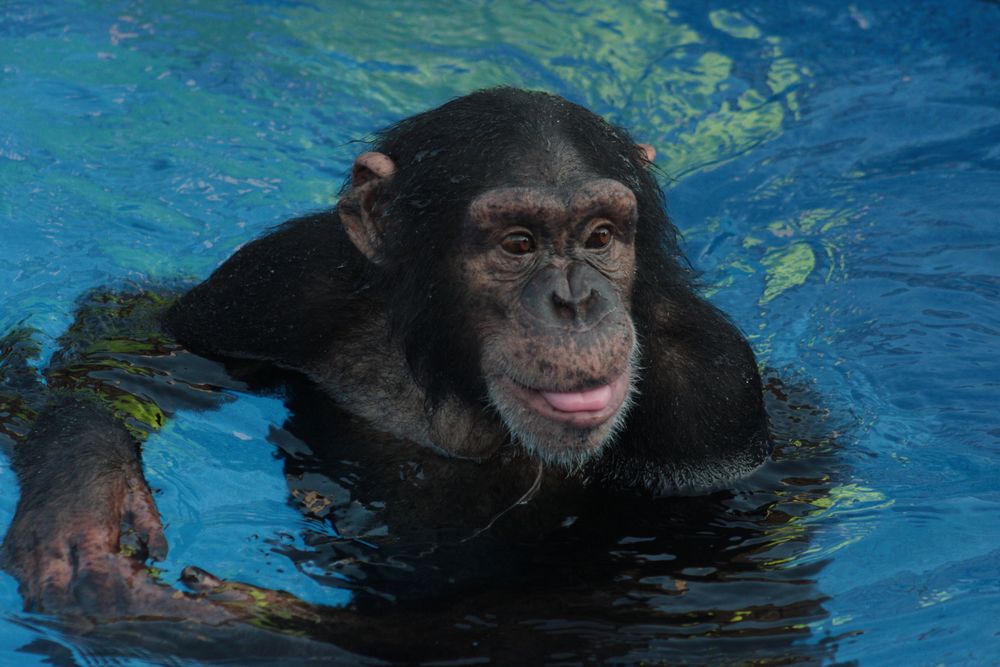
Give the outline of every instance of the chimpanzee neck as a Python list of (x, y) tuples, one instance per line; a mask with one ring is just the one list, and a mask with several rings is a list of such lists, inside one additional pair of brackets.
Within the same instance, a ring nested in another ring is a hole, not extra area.
[(498, 416), (490, 409), (450, 394), (431, 402), (424, 390), (415, 380), (406, 362), (401, 346), (386, 335), (387, 327), (383, 313), (372, 313), (367, 322), (357, 322), (351, 336), (341, 339), (308, 362), (302, 370), (317, 383), (340, 405), (352, 413), (368, 421), (377, 429), (398, 437), (440, 450), (447, 454), (478, 459), (491, 456), (510, 439)]

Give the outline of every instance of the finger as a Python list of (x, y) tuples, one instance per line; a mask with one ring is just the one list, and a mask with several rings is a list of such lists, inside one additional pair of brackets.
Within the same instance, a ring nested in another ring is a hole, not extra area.
[(98, 555), (94, 554), (77, 571), (70, 585), (70, 592), (75, 605), (75, 609), (85, 614), (115, 616), (127, 611), (128, 589), (123, 581), (118, 563), (120, 556), (105, 554)]
[(128, 489), (125, 506), (127, 520), (144, 547), (145, 555), (154, 560), (162, 560), (167, 556), (168, 545), (163, 530), (162, 521), (148, 486), (143, 479), (130, 476), (128, 483)]
[(209, 593), (223, 586), (225, 582), (221, 579), (210, 573), (200, 568), (193, 566), (187, 566), (182, 572), (180, 578), (181, 582), (193, 590), (200, 593)]
[(27, 572), (20, 573), (21, 585), (20, 589), (25, 602), (25, 610), (35, 612), (48, 612), (57, 611), (65, 607), (71, 600), (69, 590), (73, 575), (73, 568), (70, 560), (68, 548), (42, 548), (30, 556), (33, 561)]
[(87, 569), (78, 572), (71, 585), (73, 606), (65, 605), (61, 611), (70, 613), (77, 612), (93, 617), (115, 618), (134, 617), (191, 619), (207, 623), (222, 623), (235, 618), (227, 610), (204, 599), (194, 597), (153, 580), (142, 566), (134, 560), (115, 555), (109, 555), (89, 562)]
[(254, 598), (252, 591), (263, 590), (238, 582), (228, 582), (200, 568), (193, 566), (189, 566), (182, 571), (180, 580), (197, 595), (199, 600), (223, 606), (231, 610), (240, 609), (253, 602)]

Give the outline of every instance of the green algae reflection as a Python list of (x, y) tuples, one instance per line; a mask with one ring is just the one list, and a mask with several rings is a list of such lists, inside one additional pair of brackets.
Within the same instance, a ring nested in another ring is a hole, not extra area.
[[(463, 6), (456, 12), (454, 2), (425, 2), (420, 12), (404, 11), (389, 1), (341, 6), (338, 21), (321, 20), (320, 10), (304, 5), (287, 11), (283, 27), (314, 52), (328, 54), (328, 58), (308, 58), (303, 67), (308, 73), (357, 91), (398, 118), (425, 109), (430, 101), (440, 102), (475, 89), (498, 85), (513, 85), (559, 92), (630, 128), (640, 140), (657, 145), (665, 172), (674, 179), (716, 167), (779, 135), (788, 113), (797, 114), (796, 92), (809, 73), (784, 55), (779, 38), (767, 35), (740, 12), (698, 10), (681, 14), (664, 1), (646, 1), (612, 5), (597, 0), (544, 6), (526, 1)], [(388, 38), (376, 39), (356, 26), (365, 24), (376, 15)], [(765, 70), (738, 71), (734, 64), (750, 56), (768, 63)]]
[[(173, 295), (149, 290), (123, 293), (97, 289), (85, 296), (79, 304), (74, 323), (59, 341), (61, 350), (48, 373), (49, 385), (54, 389), (89, 393), (113, 410), (123, 421), (134, 437), (142, 441), (152, 432), (160, 429), (166, 421), (166, 414), (149, 395), (135, 387), (154, 384), (154, 378), (163, 374), (149, 366), (142, 360), (173, 354), (180, 347), (162, 332), (159, 325), (160, 316), (173, 300)], [(142, 382), (132, 383), (134, 377), (145, 378)]]

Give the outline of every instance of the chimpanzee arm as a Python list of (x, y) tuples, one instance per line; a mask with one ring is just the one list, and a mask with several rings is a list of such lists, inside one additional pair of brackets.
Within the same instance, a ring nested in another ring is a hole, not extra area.
[(642, 328), (643, 357), (638, 402), (630, 414), (625, 431), (589, 471), (592, 477), (609, 485), (663, 493), (710, 488), (737, 479), (763, 463), (771, 449), (766, 412), (763, 404), (760, 378), (752, 349), (736, 327), (712, 305), (692, 294), (655, 307), (650, 322)]
[(55, 397), (42, 411), (29, 437), (15, 447), (14, 464), (22, 490), (15, 516), (2, 547), (3, 566), (18, 579), (27, 610), (108, 615), (144, 614), (192, 616), (219, 615), (214, 611), (194, 607), (192, 601), (153, 581), (142, 564), (145, 557), (162, 558), (167, 548), (158, 512), (141, 469), (137, 444), (119, 420), (93, 398), (78, 394)]

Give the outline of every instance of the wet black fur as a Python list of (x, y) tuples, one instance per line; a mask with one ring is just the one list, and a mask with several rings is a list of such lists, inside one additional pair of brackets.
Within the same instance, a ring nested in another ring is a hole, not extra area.
[[(376, 204), (386, 225), (382, 264), (372, 264), (349, 242), (334, 210), (293, 220), (241, 250), (206, 281), (185, 296), (168, 316), (168, 325), (181, 341), (204, 353), (238, 352), (274, 361), (299, 364), (347, 328), (364, 309), (385, 309), (392, 339), (400, 341), (414, 376), (426, 389), (431, 405), (450, 392), (485, 403), (486, 389), (479, 375), (479, 353), (468, 316), (466, 288), (456, 279), (455, 248), (469, 203), (479, 194), (496, 186), (529, 183), (540, 162), (562, 155), (588, 176), (614, 179), (631, 188), (637, 198), (639, 214), (636, 236), (637, 269), (632, 313), (643, 352), (638, 402), (618, 443), (588, 469), (591, 476), (613, 484), (657, 489), (711, 483), (743, 474), (765, 459), (770, 444), (755, 361), (745, 339), (721, 313), (695, 293), (690, 269), (678, 247), (676, 230), (665, 215), (663, 194), (629, 134), (579, 106), (552, 95), (509, 88), (483, 90), (406, 119), (377, 134), (370, 149), (389, 155), (398, 171), (377, 195)], [(666, 363), (665, 347), (680, 354), (680, 363)]]

